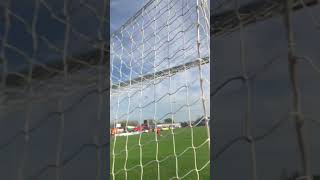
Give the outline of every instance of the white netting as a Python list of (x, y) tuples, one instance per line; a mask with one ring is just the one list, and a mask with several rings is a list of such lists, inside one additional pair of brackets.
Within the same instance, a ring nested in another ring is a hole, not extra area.
[[(206, 179), (210, 177), (209, 170), (210, 159), (209, 154), (210, 146), (209, 123), (209, 65), (210, 61), (209, 44), (210, 39), (209, 18), (209, 8), (207, 0), (151, 0), (139, 11), (115, 32), (111, 36), (111, 46), (110, 79), (112, 88), (110, 97), (111, 111), (111, 127), (116, 128), (116, 124), (121, 123), (125, 132), (133, 121), (137, 125), (141, 125), (147, 120), (150, 129), (154, 128), (165, 120), (170, 124), (185, 122), (191, 126), (161, 132), (162, 136), (158, 136), (156, 132), (140, 133), (136, 135), (121, 137), (119, 133), (112, 137), (111, 141), (110, 156), (111, 179), (186, 179), (190, 178), (197, 179)], [(200, 123), (204, 126), (197, 127)]]
[[(214, 3), (212, 17), (213, 22), (211, 34), (214, 38), (215, 45), (214, 47), (215, 57), (219, 59), (215, 65), (213, 82), (215, 86), (211, 95), (215, 108), (215, 126), (218, 139), (215, 153), (213, 159), (217, 166), (215, 174), (217, 178), (222, 177), (228, 179), (236, 177), (255, 180), (262, 179), (277, 179), (281, 174), (281, 179), (306, 179), (311, 180), (319, 171), (318, 153), (319, 145), (318, 140), (314, 139), (320, 135), (309, 136), (311, 130), (318, 131), (313, 119), (319, 116), (316, 109), (319, 99), (314, 91), (319, 91), (319, 86), (310, 85), (318, 75), (319, 70), (315, 60), (320, 56), (315, 44), (319, 41), (319, 0), (274, 0), (270, 1), (250, 0), (219, 0)], [(307, 61), (312, 66), (305, 66)], [(313, 58), (304, 58), (308, 56)]]
[(105, 179), (106, 173), (106, 150), (107, 146), (105, 128), (107, 124), (107, 104), (108, 80), (105, 76), (108, 72), (107, 60), (108, 54), (107, 39), (108, 1), (84, 1), (78, 2), (66, 0), (44, 0), (24, 1), (6, 0), (0, 2), (0, 76), (1, 80), (0, 91), (0, 170), (0, 179), (16, 179), (20, 180), (43, 179), (94, 179), (98, 180)]

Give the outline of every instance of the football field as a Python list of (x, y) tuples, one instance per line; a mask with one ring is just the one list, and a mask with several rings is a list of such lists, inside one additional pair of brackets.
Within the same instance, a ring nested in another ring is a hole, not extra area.
[[(199, 179), (204, 180), (210, 180), (210, 154), (208, 144), (209, 143), (207, 134), (206, 127), (193, 127), (193, 138), (195, 150), (192, 147), (192, 141), (191, 128), (185, 127), (187, 128), (174, 129), (174, 141), (171, 130), (165, 131), (161, 131), (161, 135), (158, 139), (158, 156), (160, 172), (160, 179), (168, 180), (169, 179), (175, 179), (177, 172), (179, 177), (188, 180), (197, 179), (197, 174), (195, 166), (197, 166), (199, 174)], [(126, 141), (127, 137), (116, 137), (115, 146), (114, 145), (114, 136), (111, 140), (110, 151), (110, 172), (112, 172), (113, 162), (113, 157), (112, 153), (114, 148), (115, 156), (114, 166), (115, 180), (121, 180), (125, 179), (125, 163), (126, 161), (127, 177), (130, 180), (141, 179), (141, 172), (143, 172), (143, 179), (149, 180), (156, 180), (158, 177), (158, 165), (156, 160), (157, 150), (154, 131), (149, 133), (143, 133), (140, 139), (140, 135), (136, 135), (128, 136), (128, 151), (125, 150)], [(139, 138), (140, 140), (142, 152), (140, 156), (140, 154)], [(143, 167), (141, 171), (140, 160)], [(109, 179), (113, 179), (112, 174), (111, 174)], [(176, 156), (174, 154), (174, 148), (175, 146)], [(126, 152), (127, 156), (127, 162), (126, 159)]]

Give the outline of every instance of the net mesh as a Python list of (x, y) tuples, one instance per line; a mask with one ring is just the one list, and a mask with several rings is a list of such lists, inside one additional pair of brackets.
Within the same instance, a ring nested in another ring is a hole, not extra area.
[[(111, 127), (116, 128), (119, 123), (126, 133), (128, 128), (134, 121), (136, 126), (146, 125), (150, 131), (145, 133), (140, 129), (136, 130), (136, 135), (124, 135), (124, 133), (118, 133), (111, 137), (110, 157), (111, 179), (210, 179), (209, 168), (210, 160), (209, 153), (210, 147), (209, 118), (209, 72), (210, 56), (209, 49), (210, 43), (209, 30), (209, 8), (207, 0), (150, 0), (138, 12), (116, 31), (111, 36), (110, 48), (111, 63), (110, 81), (112, 86), (110, 95), (111, 109)], [(183, 128), (172, 128), (157, 135), (156, 128), (165, 122), (173, 127), (178, 123), (184, 122), (190, 126)]]
[[(217, 178), (221, 177), (229, 179), (235, 176), (250, 179), (272, 179), (276, 178), (289, 179), (312, 179), (314, 173), (319, 171), (316, 152), (319, 147), (314, 136), (319, 136), (315, 133), (318, 121), (313, 119), (318, 116), (315, 109), (318, 100), (313, 90), (306, 92), (310, 88), (314, 90), (320, 88), (307, 83), (315, 79), (319, 70), (315, 60), (320, 55), (313, 44), (319, 39), (319, 6), (317, 0), (255, 1), (223, 0), (214, 2), (213, 7), (211, 33), (214, 38), (215, 46), (213, 46), (215, 55), (219, 60), (215, 65), (213, 82), (215, 86), (211, 95), (215, 109), (215, 124), (217, 143), (216, 150), (213, 158), (217, 166), (215, 171)], [(231, 167), (230, 162), (235, 158), (239, 159)], [(229, 53), (223, 52), (226, 48)]]
[(0, 2), (0, 67), (1, 71), (0, 100), (0, 162), (0, 179), (100, 179), (105, 179), (107, 163), (105, 163), (107, 142), (105, 129), (108, 119), (106, 113), (107, 107), (109, 79), (106, 78), (106, 73), (109, 73), (107, 60), (108, 54), (107, 40), (108, 1), (85, 1), (77, 2), (66, 0), (60, 0), (54, 1), (44, 0), (24, 1), (6, 0)]

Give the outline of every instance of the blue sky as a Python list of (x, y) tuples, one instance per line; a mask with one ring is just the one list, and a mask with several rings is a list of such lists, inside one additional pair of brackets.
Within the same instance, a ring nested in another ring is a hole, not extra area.
[[(137, 18), (135, 22), (126, 27), (123, 31), (118, 33), (113, 37), (111, 37), (111, 74), (113, 83), (130, 79), (130, 73), (129, 62), (134, 62), (132, 65), (132, 78), (138, 76), (142, 65), (143, 74), (154, 72), (153, 64), (158, 64), (156, 71), (183, 64), (192, 61), (196, 60), (196, 33), (194, 23), (196, 20), (195, 5), (196, 1), (171, 1), (173, 9), (167, 12), (167, 1), (160, 1), (157, 12), (155, 8), (150, 11), (154, 4), (150, 6), (144, 18)], [(153, 118), (160, 119), (171, 117), (166, 113), (178, 111), (173, 118), (178, 121), (188, 121), (188, 112), (189, 108), (185, 107), (188, 104), (187, 99), (188, 98), (189, 104), (196, 103), (190, 107), (191, 115), (191, 121), (202, 115), (202, 105), (200, 100), (199, 75), (197, 67), (180, 73), (171, 78), (171, 85), (169, 78), (162, 81), (154, 89), (153, 86), (144, 89), (141, 96), (139, 93), (131, 97), (129, 102), (128, 94), (132, 94), (132, 92), (111, 97), (111, 119), (115, 119), (117, 115), (119, 119), (140, 120)], [(122, 0), (118, 1), (114, 0), (111, 3), (110, 29), (112, 33), (122, 25), (144, 5), (144, 0), (136, 1)], [(209, 112), (209, 65), (205, 65), (203, 72), (204, 78), (207, 79), (205, 86), (205, 93), (208, 100), (206, 104)], [(140, 118), (139, 110), (133, 110), (136, 108), (150, 103), (152, 104), (143, 109), (142, 118)], [(202, 56), (208, 56), (209, 51), (205, 45), (201, 47)], [(155, 16), (157, 23), (146, 27), (142, 24), (150, 22)], [(135, 33), (131, 36), (132, 32), (136, 32), (143, 27), (145, 38), (142, 38), (141, 32)], [(186, 78), (188, 81), (188, 97), (186, 88), (181, 88), (185, 83)], [(169, 26), (161, 30), (161, 27), (166, 25), (169, 16)], [(165, 43), (170, 36), (173, 41), (168, 44)], [(170, 56), (170, 66), (169, 62), (161, 63)], [(185, 33), (181, 33), (181, 23), (184, 27)], [(182, 18), (179, 14), (183, 11), (186, 13)], [(174, 94), (170, 97), (165, 95), (170, 92)], [(154, 110), (155, 100), (157, 101), (156, 108), (156, 113)], [(154, 38), (153, 33), (156, 32), (158, 38)], [(121, 102), (118, 107), (117, 99), (119, 98)], [(137, 91), (140, 87), (138, 86), (133, 92)], [(133, 112), (128, 116), (127, 111)], [(153, 49), (157, 49), (155, 54)], [(163, 15), (157, 16), (163, 12)], [(156, 100), (161, 99), (161, 101)]]
[(122, 25), (140, 9), (142, 8), (145, 0), (111, 0), (110, 3), (110, 31), (111, 33), (118, 29), (121, 25)]

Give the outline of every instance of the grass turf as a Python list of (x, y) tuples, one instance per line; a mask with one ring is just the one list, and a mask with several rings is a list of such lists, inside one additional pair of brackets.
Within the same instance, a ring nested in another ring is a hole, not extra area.
[[(199, 178), (202, 180), (210, 180), (210, 164), (206, 164), (210, 159), (210, 153), (208, 147), (207, 134), (205, 127), (194, 127), (193, 130), (194, 144), (196, 153), (195, 157), (192, 147), (191, 128), (182, 128), (174, 130), (175, 146), (176, 153), (178, 157), (177, 160), (177, 169), (176, 166), (176, 159), (174, 155), (173, 137), (170, 130), (161, 132), (161, 135), (158, 139), (158, 148), (159, 150), (158, 155), (160, 163), (160, 179), (167, 180), (171, 178), (176, 179), (176, 170), (177, 170), (179, 177), (185, 176), (185, 180), (197, 179), (197, 174), (195, 170), (195, 162), (196, 160), (197, 170), (202, 169), (199, 173)], [(155, 133), (144, 133), (141, 135), (142, 155), (141, 161), (143, 165), (143, 179), (157, 179), (158, 175), (158, 167), (156, 161), (156, 150)], [(127, 175), (129, 180), (140, 179), (141, 174), (140, 159), (139, 135), (128, 136), (128, 157), (126, 166), (128, 170)], [(114, 172), (116, 173), (115, 180), (120, 180), (125, 179), (125, 173), (124, 168), (126, 157), (125, 145), (127, 137), (116, 137), (114, 150), (116, 155), (115, 157)], [(114, 136), (111, 140), (110, 157), (110, 171), (112, 172), (113, 157), (112, 154), (114, 142)], [(113, 179), (112, 174), (111, 174), (109, 179)]]

